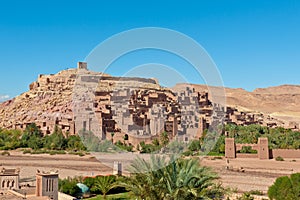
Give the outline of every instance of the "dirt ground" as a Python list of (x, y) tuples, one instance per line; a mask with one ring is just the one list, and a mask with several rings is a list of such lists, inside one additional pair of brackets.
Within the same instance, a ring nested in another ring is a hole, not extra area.
[(20, 168), (20, 178), (36, 177), (35, 176), (37, 169), (46, 172), (52, 170), (58, 170), (60, 178), (79, 176), (93, 176), (99, 174), (112, 174), (112, 169), (102, 164), (97, 160), (93, 156), (89, 155), (81, 157), (76, 155), (52, 155), (42, 154), (32, 155), (26, 154), (25, 156), (22, 152), (10, 151), (10, 156), (0, 156), (0, 167), (9, 168)]
[[(58, 170), (61, 178), (77, 176), (93, 176), (101, 174), (112, 174), (113, 161), (117, 161), (122, 162), (124, 170), (126, 170), (131, 161), (141, 155), (131, 153), (109, 154), (97, 154), (81, 157), (74, 155), (49, 155), (45, 154), (37, 155), (21, 154), (23, 152), (11, 151), (9, 156), (0, 156), (0, 166), (7, 168), (21, 168), (20, 177), (23, 178), (34, 177), (37, 169), (41, 171)], [(212, 159), (212, 157), (201, 158), (201, 163), (206, 166), (212, 167), (219, 175), (224, 186), (227, 186), (242, 192), (253, 190), (267, 191), (269, 186), (274, 182), (277, 177), (294, 173), (300, 172), (300, 159), (286, 159), (285, 161), (265, 160), (254, 159), (248, 158), (230, 159), (228, 165), (226, 162), (225, 158), (219, 159)], [(227, 165), (230, 169), (225, 169)], [(144, 155), (146, 158), (150, 156)]]
[[(287, 159), (284, 161), (277, 161), (273, 159), (269, 160), (261, 160), (254, 158), (246, 158), (230, 159), (228, 166), (227, 164), (225, 158), (221, 159), (212, 160), (211, 158), (204, 158), (201, 164), (212, 167), (220, 176), (222, 182), (224, 186), (227, 186), (242, 192), (254, 190), (259, 190), (265, 193), (267, 192), (269, 186), (273, 184), (276, 178), (281, 176), (288, 175), (294, 173), (300, 172), (300, 159)], [(225, 169), (227, 165), (229, 169)]]

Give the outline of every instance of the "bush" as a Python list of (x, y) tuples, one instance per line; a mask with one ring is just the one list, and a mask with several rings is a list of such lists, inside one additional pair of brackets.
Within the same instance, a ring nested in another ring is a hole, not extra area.
[(66, 154), (66, 152), (62, 150), (58, 151), (60, 150), (56, 150), (56, 152), (54, 149), (53, 151), (49, 151), (49, 154), (52, 155), (62, 154)]
[(84, 152), (83, 152), (68, 152), (68, 154), (73, 155), (77, 155), (81, 157), (86, 155), (85, 154)]
[(274, 159), (277, 161), (284, 161), (284, 159), (280, 156), (279, 156)]
[(240, 200), (254, 200), (254, 196), (253, 198), (249, 192), (245, 192), (242, 196), (237, 199)]
[(2, 154), (0, 155), (5, 156), (10, 156), (10, 153), (8, 151), (4, 151), (0, 153)]
[(143, 153), (149, 153), (154, 152), (159, 150), (161, 148), (158, 146), (156, 146), (152, 144), (145, 144), (145, 142), (141, 142), (140, 145), (141, 149), (140, 152)]
[(248, 193), (254, 195), (264, 195), (264, 193), (262, 191), (258, 190), (252, 190)]
[(190, 151), (200, 151), (201, 147), (200, 142), (199, 140), (193, 140), (190, 144), (188, 148)]
[(31, 150), (25, 150), (24, 149), (23, 154), (31, 154)]
[(59, 183), (59, 191), (72, 196), (78, 196), (80, 194), (81, 190), (77, 185), (77, 184), (79, 181), (75, 178), (69, 178), (68, 176), (68, 178), (61, 180), (60, 178)]
[(49, 153), (48, 150), (42, 149), (37, 150), (31, 151), (31, 154), (45, 154)]
[(290, 200), (299, 199), (300, 193), (300, 173), (295, 173), (297, 174), (292, 174), (290, 177), (286, 176), (281, 177), (277, 178), (274, 184), (270, 187), (269, 186), (268, 195), (270, 199), (271, 200)]
[(120, 141), (119, 141), (115, 143), (116, 146), (122, 150), (130, 152), (134, 151), (133, 150), (133, 146), (129, 144), (128, 146), (125, 142), (125, 144)]
[(184, 152), (181, 154), (184, 156), (192, 156), (193, 154), (193, 152), (189, 150)]
[(258, 152), (255, 150), (253, 150), (251, 146), (243, 146), (241, 150), (238, 152), (243, 153), (255, 154)]

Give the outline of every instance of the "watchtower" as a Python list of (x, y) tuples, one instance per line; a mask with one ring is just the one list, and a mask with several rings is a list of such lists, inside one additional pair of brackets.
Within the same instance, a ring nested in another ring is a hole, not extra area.
[(268, 142), (268, 138), (258, 138), (258, 157), (261, 159), (269, 159), (269, 153)]
[(78, 69), (83, 69), (88, 70), (87, 65), (87, 63), (85, 62), (78, 62), (77, 65)]
[(236, 158), (236, 151), (234, 138), (225, 138), (225, 157), (228, 158)]

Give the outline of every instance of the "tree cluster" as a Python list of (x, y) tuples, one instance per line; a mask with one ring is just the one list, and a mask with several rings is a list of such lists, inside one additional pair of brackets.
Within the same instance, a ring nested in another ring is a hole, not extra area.
[(4, 130), (0, 129), (0, 150), (13, 150), (19, 148), (30, 148), (34, 150), (42, 149), (53, 150), (71, 150), (80, 151), (86, 149), (81, 141), (80, 137), (73, 135), (69, 136), (62, 133), (61, 129), (56, 126), (52, 134), (44, 136), (38, 127), (34, 123), (29, 125), (28, 125), (24, 131), (16, 130)]

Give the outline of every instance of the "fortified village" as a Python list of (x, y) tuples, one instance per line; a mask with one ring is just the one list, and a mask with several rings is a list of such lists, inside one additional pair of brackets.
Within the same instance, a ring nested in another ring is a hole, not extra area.
[(116, 140), (128, 137), (128, 142), (134, 145), (138, 145), (141, 141), (150, 142), (165, 130), (171, 138), (175, 137), (184, 141), (200, 137), (204, 130), (211, 127), (215, 127), (222, 122), (243, 125), (258, 124), (269, 127), (283, 127), (298, 130), (300, 126), (294, 122), (285, 122), (262, 113), (240, 111), (236, 108), (231, 107), (212, 102), (207, 90), (197, 91), (193, 85), (181, 84), (172, 89), (161, 87), (155, 79), (120, 77), (113, 77), (106, 74), (89, 71), (86, 63), (79, 61), (77, 69), (70, 69), (62, 71), (57, 74), (45, 75), (39, 75), (38, 79), (29, 86), (30, 90), (13, 99), (0, 104), (0, 127), (11, 129), (25, 129), (30, 123), (36, 123), (44, 134), (51, 134), (57, 125), (66, 134), (77, 134), (81, 130), (92, 131), (100, 140), (111, 139), (113, 133)]

